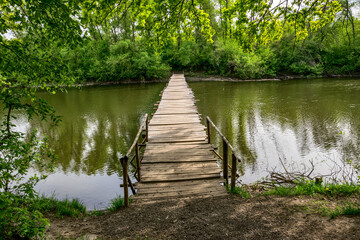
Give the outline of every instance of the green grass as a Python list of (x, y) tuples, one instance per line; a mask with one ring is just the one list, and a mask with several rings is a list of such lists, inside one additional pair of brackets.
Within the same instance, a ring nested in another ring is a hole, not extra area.
[(338, 208), (330, 213), (330, 217), (333, 218), (334, 218), (341, 215), (360, 215), (360, 206), (354, 206), (354, 204), (347, 204), (346, 206), (342, 208)]
[(313, 195), (317, 194), (334, 197), (337, 196), (349, 196), (357, 194), (360, 194), (360, 185), (352, 184), (317, 184), (313, 181), (307, 181), (305, 182), (300, 182), (295, 186), (278, 186), (271, 189), (264, 193), (264, 195), (275, 195), (286, 196), (309, 195)]
[[(108, 211), (113, 212), (123, 207), (124, 207), (124, 201), (123, 197), (118, 196), (111, 200), (111, 201), (108, 207), (107, 208)], [(129, 203), (133, 202), (132, 201), (130, 197), (129, 199)]]
[(229, 186), (228, 184), (226, 187), (227, 191), (233, 194), (239, 195), (244, 198), (248, 199), (252, 196), (251, 195), (244, 187), (238, 187), (236, 186), (232, 191)]
[(69, 216), (74, 217), (78, 217), (83, 215), (86, 214), (86, 207), (77, 199), (68, 200), (68, 199), (63, 200), (59, 200), (53, 197), (47, 198), (43, 196), (42, 196), (33, 201), (30, 206), (33, 210), (37, 210), (43, 213), (51, 213), (55, 215), (57, 217)]
[(105, 212), (100, 210), (92, 210), (94, 211), (90, 211), (89, 214), (89, 215), (94, 216), (100, 216), (104, 215)]

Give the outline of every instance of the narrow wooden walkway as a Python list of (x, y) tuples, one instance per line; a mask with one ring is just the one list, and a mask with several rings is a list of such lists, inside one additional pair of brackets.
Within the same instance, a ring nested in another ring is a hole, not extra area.
[(171, 78), (167, 86), (164, 90), (157, 110), (149, 124), (148, 141), (141, 164), (141, 181), (137, 186), (138, 191), (134, 198), (135, 202), (166, 200), (170, 198), (222, 196), (227, 194), (225, 187), (220, 184), (224, 181), (220, 175), (221, 169), (217, 164), (217, 160), (211, 151), (212, 147), (207, 141), (207, 136), (205, 130), (205, 126), (201, 124), (199, 114), (195, 105), (195, 101), (193, 93), (186, 82), (183, 74), (174, 74)]

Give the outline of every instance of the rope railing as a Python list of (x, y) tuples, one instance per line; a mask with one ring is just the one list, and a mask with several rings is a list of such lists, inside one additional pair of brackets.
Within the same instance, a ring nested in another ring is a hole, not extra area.
[[(146, 142), (148, 141), (148, 129), (149, 121), (148, 114), (145, 114), (141, 124), (134, 140), (131, 146), (125, 155), (120, 158), (120, 162), (123, 170), (123, 184), (121, 185), (124, 189), (124, 203), (125, 207), (128, 207), (129, 203), (128, 189), (129, 185), (134, 195), (136, 193), (134, 186), (128, 173), (128, 167), (129, 163), (134, 167), (135, 171), (134, 175), (137, 181), (141, 183), (141, 163), (142, 157), (140, 156), (140, 152), (141, 148), (146, 146)], [(144, 139), (139, 143), (140, 136)], [(143, 130), (145, 130), (145, 136), (142, 135)], [(134, 154), (130, 159), (130, 157), (134, 150)], [(136, 165), (132, 162), (136, 159)]]
[[(228, 169), (232, 170), (231, 171), (231, 190), (232, 192), (235, 188), (235, 184), (237, 175), (237, 162), (241, 162), (241, 159), (235, 154), (235, 150), (234, 149), (228, 140), (211, 120), (209, 116), (206, 117), (207, 128), (208, 142), (210, 145), (211, 141), (211, 131), (210, 126), (212, 126), (220, 136), (222, 139), (223, 153), (222, 157), (215, 149), (213, 151), (215, 155), (216, 155), (222, 160), (223, 164), (223, 176), (225, 180), (225, 184), (227, 185), (229, 184), (228, 177), (229, 179)], [(228, 161), (228, 151), (230, 148), (232, 159), (231, 157), (232, 161), (231, 167)]]

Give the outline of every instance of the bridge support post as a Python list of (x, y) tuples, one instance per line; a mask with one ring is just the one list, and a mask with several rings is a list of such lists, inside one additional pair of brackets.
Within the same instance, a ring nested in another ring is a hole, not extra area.
[(126, 156), (122, 158), (121, 157), (120, 161), (122, 165), (123, 171), (123, 179), (124, 197), (124, 206), (127, 207), (129, 206), (128, 191), (128, 165), (128, 158)]
[(228, 185), (228, 147), (227, 143), (223, 140), (223, 176), (225, 180), (225, 184)]
[(237, 172), (237, 159), (234, 153), (232, 155), (232, 160), (231, 177), (231, 191), (234, 191), (235, 187), (236, 176)]
[(146, 120), (145, 118), (146, 124), (146, 133), (145, 142), (148, 142), (149, 137), (148, 134), (149, 122), (149, 118), (147, 114), (146, 116)]
[(135, 151), (137, 166), (138, 180), (137, 178), (138, 182), (141, 182), (141, 168), (140, 155), (139, 146), (137, 142), (135, 146)]
[(211, 133), (210, 128), (210, 123), (208, 117), (206, 119), (207, 126), (207, 130), (208, 142), (210, 145), (211, 141), (211, 135), (210, 137)]

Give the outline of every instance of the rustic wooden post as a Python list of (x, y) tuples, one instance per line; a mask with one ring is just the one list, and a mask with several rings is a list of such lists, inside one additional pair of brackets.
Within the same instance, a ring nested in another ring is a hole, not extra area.
[(223, 140), (223, 174), (225, 181), (226, 185), (228, 185), (228, 146), (225, 140)]
[(209, 145), (211, 142), (211, 138), (210, 133), (211, 135), (210, 126), (209, 120), (210, 119), (206, 118), (207, 128), (208, 141)]
[(145, 137), (146, 140), (144, 141), (148, 142), (148, 136), (149, 138), (148, 133), (149, 122), (148, 115), (146, 117), (146, 121), (145, 119), (146, 123), (146, 139)]
[(124, 196), (124, 203), (125, 207), (127, 207), (129, 206), (128, 191), (128, 173), (127, 168), (128, 162), (127, 164), (128, 158), (129, 157), (125, 156), (120, 159), (122, 165), (123, 171), (123, 178)]
[(141, 167), (140, 156), (139, 149), (139, 145), (136, 141), (135, 150), (135, 152), (137, 165), (138, 179), (137, 179), (140, 183), (141, 179), (141, 169), (140, 165)]
[(236, 176), (237, 170), (237, 159), (234, 153), (232, 153), (232, 162), (231, 177), (231, 191), (234, 191), (235, 187)]

